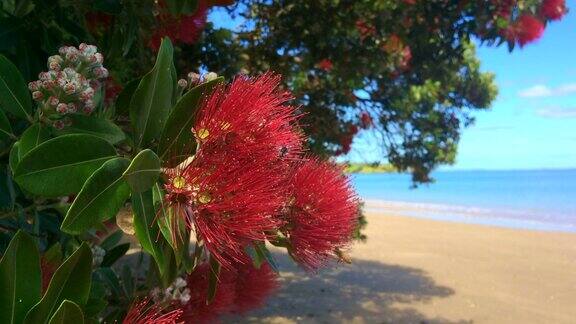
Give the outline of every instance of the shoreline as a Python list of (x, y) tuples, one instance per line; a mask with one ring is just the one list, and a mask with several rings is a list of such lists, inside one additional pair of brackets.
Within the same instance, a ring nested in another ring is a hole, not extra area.
[(306, 272), (294, 265), (280, 249), (270, 249), (279, 261), (282, 287), (279, 292), (268, 300), (266, 306), (232, 322), (245, 323), (484, 323), (572, 323), (576, 315), (576, 275), (576, 233), (556, 233), (464, 224), (368, 212), (367, 243), (355, 243), (349, 251), (354, 263), (321, 270), (315, 274)]
[(491, 226), (502, 228), (526, 230), (565, 233), (576, 233), (576, 225), (557, 222), (522, 218), (523, 214), (528, 214), (535, 219), (538, 215), (530, 214), (530, 211), (524, 212), (520, 210), (505, 210), (493, 208), (484, 208), (469, 206), (432, 203), (423, 203), (403, 201), (390, 201), (378, 199), (363, 199), (365, 213), (384, 214), (389, 214), (407, 217), (440, 221), (486, 226)]

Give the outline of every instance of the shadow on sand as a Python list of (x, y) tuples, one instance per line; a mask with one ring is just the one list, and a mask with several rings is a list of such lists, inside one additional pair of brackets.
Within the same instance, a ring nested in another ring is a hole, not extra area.
[(429, 302), (434, 298), (442, 298), (455, 294), (451, 288), (437, 285), (425, 272), (419, 269), (370, 261), (357, 260), (351, 265), (341, 266), (310, 274), (297, 267), (286, 254), (275, 253), (281, 272), (281, 287), (277, 294), (270, 298), (264, 307), (247, 314), (243, 317), (227, 317), (221, 322), (228, 323), (392, 323), (471, 323), (471, 321), (452, 322), (442, 318), (429, 318), (409, 306), (412, 302)]

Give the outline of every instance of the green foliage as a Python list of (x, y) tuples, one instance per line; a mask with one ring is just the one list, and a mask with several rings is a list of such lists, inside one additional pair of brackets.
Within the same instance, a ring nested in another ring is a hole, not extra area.
[(85, 305), (87, 301), (91, 283), (92, 254), (90, 249), (84, 242), (56, 271), (51, 280), (47, 290), (41, 300), (28, 312), (24, 321), (25, 324), (35, 324), (48, 323), (52, 315), (56, 312), (59, 305), (66, 300), (76, 303), (78, 305)]
[[(31, 193), (51, 197), (62, 196), (79, 192), (87, 178), (105, 162), (116, 156), (116, 151), (109, 143), (102, 139), (92, 135), (75, 134), (61, 136), (48, 141), (38, 146), (23, 157), (14, 171), (15, 179), (20, 186)], [(18, 148), (20, 153), (25, 143), (21, 141)]]
[(84, 322), (84, 317), (83, 313), (81, 309), (77, 304), (73, 302), (68, 300), (64, 300), (51, 318), (48, 324), (68, 324), (66, 323), (83, 324)]
[(88, 178), (67, 213), (61, 227), (63, 231), (72, 234), (80, 234), (101, 222), (106, 220), (116, 215), (130, 194), (129, 187), (123, 177), (123, 174), (129, 166), (130, 161), (124, 158), (115, 158), (107, 161)]
[(0, 108), (12, 114), (17, 117), (30, 120), (32, 112), (32, 101), (26, 84), (22, 76), (14, 64), (8, 60), (5, 56), (0, 54)]
[(72, 124), (64, 128), (64, 129), (56, 131), (57, 134), (87, 134), (102, 138), (111, 144), (117, 144), (123, 141), (126, 137), (123, 131), (116, 125), (110, 121), (105, 119), (76, 113), (78, 114), (70, 114), (67, 116)]
[(30, 235), (20, 230), (11, 241), (0, 262), (0, 322), (8, 324), (21, 324), (28, 310), (40, 300), (41, 279), (39, 270), (40, 265), (38, 249), (34, 240)]
[(130, 117), (133, 127), (136, 146), (142, 148), (151, 147), (158, 139), (170, 112), (172, 101), (173, 90), (176, 82), (173, 78), (171, 73), (173, 54), (173, 48), (169, 39), (165, 38), (162, 42), (157, 58), (156, 63), (151, 71), (146, 74), (141, 80), (138, 87), (133, 94), (130, 105)]
[(151, 150), (147, 149), (138, 153), (134, 158), (124, 173), (123, 176), (130, 186), (133, 193), (139, 193), (151, 189), (153, 185), (157, 182), (160, 172), (161, 163), (159, 157)]

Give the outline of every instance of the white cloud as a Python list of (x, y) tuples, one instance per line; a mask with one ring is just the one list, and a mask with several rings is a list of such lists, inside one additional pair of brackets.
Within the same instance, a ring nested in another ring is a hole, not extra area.
[(545, 107), (537, 110), (536, 113), (541, 116), (543, 117), (554, 118), (576, 118), (576, 107), (566, 108), (555, 106), (551, 106), (549, 107)]
[(524, 97), (532, 98), (539, 97), (545, 97), (565, 95), (573, 93), (576, 93), (576, 83), (569, 83), (553, 88), (541, 84), (530, 87), (523, 90), (519, 91), (519, 96)]

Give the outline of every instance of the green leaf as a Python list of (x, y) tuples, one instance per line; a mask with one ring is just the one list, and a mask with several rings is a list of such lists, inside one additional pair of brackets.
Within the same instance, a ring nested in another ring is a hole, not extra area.
[(19, 141), (14, 143), (11, 150), (10, 149), (9, 158), (9, 162), (10, 170), (14, 173), (19, 162), (19, 145), (20, 145)]
[(0, 108), (18, 117), (25, 119), (32, 120), (31, 114), (32, 112), (32, 101), (28, 90), (27, 85), (15, 65), (4, 56), (0, 54)]
[(277, 273), (279, 272), (278, 264), (273, 256), (267, 248), (264, 242), (258, 242), (253, 244), (256, 253), (260, 259), (266, 260), (273, 270)]
[(214, 299), (217, 291), (218, 277), (220, 273), (221, 267), (221, 266), (215, 258), (211, 256), (209, 260), (210, 269), (211, 269), (209, 276), (208, 288), (207, 299), (206, 301), (209, 305)]
[(137, 147), (149, 147), (160, 135), (170, 111), (174, 86), (171, 73), (171, 68), (173, 60), (173, 48), (169, 38), (163, 38), (155, 65), (152, 70), (145, 75), (142, 79), (132, 98), (130, 105), (130, 118), (133, 124), (134, 132), (135, 136), (134, 140)]
[(216, 79), (199, 85), (184, 94), (175, 106), (168, 119), (160, 138), (158, 151), (161, 159), (168, 163), (168, 166), (176, 166), (187, 157), (194, 153), (196, 149), (196, 141), (191, 131), (197, 111), (201, 102), (202, 98), (211, 93), (216, 86), (224, 82), (224, 78), (220, 77)]
[(122, 230), (118, 230), (106, 237), (106, 239), (99, 244), (101, 248), (106, 249), (104, 250), (109, 250), (111, 249), (119, 243), (123, 236), (123, 234)]
[(127, 168), (130, 161), (124, 158), (116, 158), (106, 162), (89, 177), (69, 209), (61, 226), (62, 230), (70, 234), (79, 234), (87, 230), (91, 227), (116, 215), (130, 194), (129, 187), (127, 183), (123, 180), (122, 174)]
[(151, 150), (147, 149), (140, 152), (135, 156), (130, 165), (123, 175), (134, 193), (142, 192), (150, 189), (158, 179), (161, 167), (160, 160), (156, 154)]
[(6, 142), (10, 140), (15, 138), (15, 136), (13, 133), (12, 128), (8, 119), (5, 114), (1, 109), (0, 112), (0, 140)]
[(83, 243), (56, 271), (51, 280), (46, 292), (40, 301), (27, 313), (24, 324), (35, 324), (48, 323), (51, 316), (57, 309), (58, 306), (65, 300), (69, 300), (79, 305), (85, 305), (88, 298), (91, 283), (92, 255), (91, 251), (87, 244)]
[(69, 323), (78, 324), (84, 324), (84, 316), (82, 311), (80, 307), (75, 303), (69, 300), (64, 300), (60, 306), (51, 318), (48, 324), (71, 324)]
[[(31, 151), (19, 162), (15, 172), (15, 180), (21, 187), (34, 194), (50, 197), (62, 196), (79, 192), (85, 182), (91, 174), (108, 160), (116, 156), (115, 148), (104, 140), (96, 136), (81, 134), (70, 134), (51, 139)], [(20, 151), (23, 143), (20, 143)]]
[(58, 135), (65, 134), (90, 134), (101, 138), (112, 144), (116, 144), (124, 140), (126, 137), (124, 133), (120, 128), (110, 121), (106, 119), (80, 114), (71, 114), (67, 117), (71, 120), (71, 125), (64, 128), (64, 129), (55, 131)]
[(116, 114), (121, 115), (129, 115), (130, 103), (134, 93), (138, 87), (141, 79), (136, 79), (127, 83), (123, 90), (118, 96), (116, 100), (115, 106)]
[(131, 200), (134, 213), (134, 224), (135, 234), (142, 247), (142, 249), (151, 255), (155, 260), (162, 276), (166, 268), (167, 260), (163, 252), (163, 248), (166, 244), (166, 241), (159, 234), (159, 228), (156, 222), (156, 211), (154, 207), (152, 191), (148, 189), (148, 191), (137, 193), (133, 193)]
[(19, 141), (20, 142), (19, 153), (19, 159), (21, 160), (30, 151), (44, 142), (50, 139), (50, 133), (48, 128), (41, 124), (37, 123), (34, 124), (24, 131)]
[(100, 265), (102, 267), (109, 267), (113, 265), (117, 260), (126, 254), (126, 253), (130, 248), (130, 243), (123, 243), (125, 244), (118, 245), (108, 251), (103, 258), (103, 259)]
[(18, 231), (9, 244), (0, 262), (0, 323), (12, 324), (17, 323), (21, 323), (29, 309), (40, 300), (41, 292), (40, 259), (38, 250), (33, 238), (29, 235), (22, 231)]

